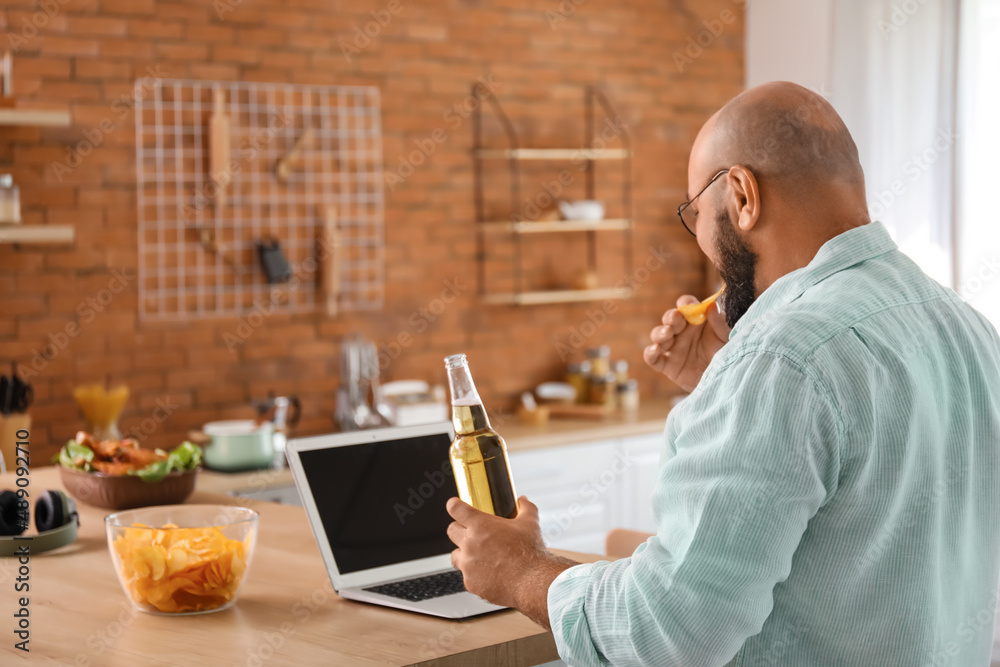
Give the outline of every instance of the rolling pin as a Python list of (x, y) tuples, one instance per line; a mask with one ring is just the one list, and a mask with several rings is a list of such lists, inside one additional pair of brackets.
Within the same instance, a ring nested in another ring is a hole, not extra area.
[(209, 127), (210, 147), (209, 158), (209, 176), (216, 186), (215, 207), (217, 212), (225, 206), (227, 197), (226, 188), (230, 181), (229, 166), (231, 142), (231, 134), (230, 119), (225, 110), (224, 91), (217, 85), (214, 89), (214, 104)]
[(340, 256), (341, 243), (337, 223), (337, 215), (335, 207), (331, 206), (325, 210), (323, 241), (320, 248), (320, 255), (322, 259), (321, 270), (321, 290), (325, 297), (327, 315), (336, 315), (338, 311), (338, 299), (340, 288), (339, 280)]

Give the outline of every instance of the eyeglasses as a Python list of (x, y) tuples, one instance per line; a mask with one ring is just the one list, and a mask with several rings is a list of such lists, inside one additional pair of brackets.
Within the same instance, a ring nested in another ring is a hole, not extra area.
[[(685, 228), (691, 235), (696, 236), (695, 230), (697, 221), (696, 217), (696, 213), (688, 212), (691, 204), (708, 189), (708, 187), (723, 175), (729, 173), (730, 169), (724, 169), (715, 174), (705, 187), (700, 191), (691, 199), (681, 204), (677, 210), (677, 214)], [(687, 217), (684, 216), (687, 212)]]

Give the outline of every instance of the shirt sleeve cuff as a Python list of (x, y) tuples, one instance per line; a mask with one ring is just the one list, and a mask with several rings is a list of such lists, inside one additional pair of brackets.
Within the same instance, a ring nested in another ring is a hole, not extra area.
[(552, 632), (560, 658), (575, 667), (599, 666), (605, 664), (592, 638), (586, 606), (588, 592), (594, 580), (599, 580), (605, 568), (611, 564), (608, 560), (577, 565), (560, 573), (550, 585), (547, 595), (548, 614)]

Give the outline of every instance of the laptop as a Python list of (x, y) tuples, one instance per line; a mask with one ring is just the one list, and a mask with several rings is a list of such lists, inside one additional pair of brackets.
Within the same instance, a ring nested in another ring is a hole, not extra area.
[(445, 532), (452, 521), (445, 508), (446, 499), (458, 495), (448, 453), (455, 434), (450, 421), (430, 424), (291, 439), (285, 447), (290, 469), (335, 591), (344, 598), (448, 618), (463, 618), (503, 609), (465, 591), (460, 572), (452, 567), (450, 553), (455, 547)]

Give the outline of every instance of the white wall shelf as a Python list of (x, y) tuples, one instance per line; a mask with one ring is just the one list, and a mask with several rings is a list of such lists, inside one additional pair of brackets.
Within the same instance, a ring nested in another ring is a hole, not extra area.
[(556, 303), (569, 303), (574, 302), (630, 299), (633, 295), (633, 291), (629, 288), (597, 288), (599, 289), (537, 291), (514, 293), (501, 293), (487, 294), (482, 297), (486, 303), (496, 305), (540, 305)]
[(632, 221), (627, 219), (606, 219), (599, 221), (571, 220), (559, 221), (506, 222), (502, 221), (483, 222), (483, 231), (491, 233), (512, 233), (524, 234), (539, 233), (564, 233), (590, 231), (622, 230), (631, 228)]
[(69, 244), (74, 242), (75, 232), (73, 226), (59, 225), (36, 225), (2, 224), (0, 228), (0, 243), (51, 243), (55, 244), (62, 243)]
[(47, 127), (68, 127), (71, 123), (71, 113), (67, 110), (43, 110), (8, 108), (0, 108), (0, 126), (24, 126)]
[(631, 151), (623, 149), (598, 149), (572, 148), (562, 149), (520, 148), (518, 149), (477, 149), (476, 154), (480, 157), (486, 159), (509, 159), (513, 158), (527, 160), (619, 160), (631, 157)]

